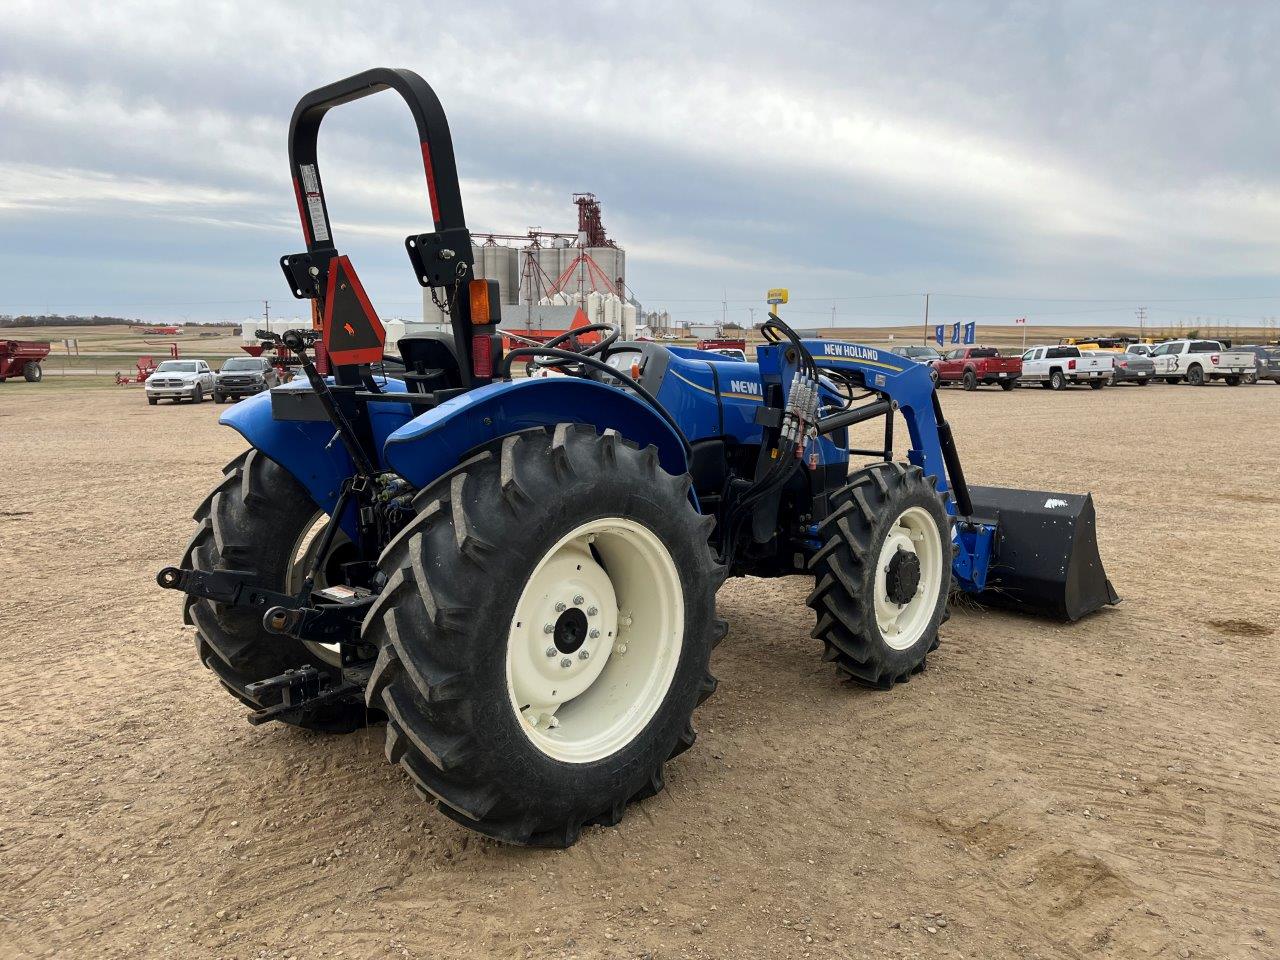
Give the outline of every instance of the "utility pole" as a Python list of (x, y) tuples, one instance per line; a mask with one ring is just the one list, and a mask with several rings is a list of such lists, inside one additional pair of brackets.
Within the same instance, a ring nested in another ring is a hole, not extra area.
[(929, 317), (930, 293), (925, 293), (924, 320), (924, 337), (922, 343), (927, 345), (929, 338), (930, 331), (929, 328)]
[(727, 288), (723, 289), (722, 312), (722, 316), (721, 331), (723, 332), (724, 328), (727, 323)]
[(269, 309), (269, 300), (264, 300), (264, 322), (266, 330), (270, 330)]
[(1139, 306), (1135, 312), (1139, 323), (1140, 340), (1145, 339), (1145, 324), (1147, 309), (1145, 306)]
[(747, 307), (750, 317), (750, 325), (753, 330), (755, 325), (754, 316), (757, 308), (753, 307)]
[(833, 336), (836, 325), (836, 306), (834, 302), (831, 309), (831, 326), (833, 330)]

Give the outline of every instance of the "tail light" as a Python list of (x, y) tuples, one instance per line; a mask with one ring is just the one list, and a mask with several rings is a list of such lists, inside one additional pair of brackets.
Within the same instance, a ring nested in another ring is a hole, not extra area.
[(491, 379), (493, 375), (493, 338), (486, 335), (477, 335), (472, 337), (472, 372), (474, 377), (478, 379)]
[(1127, 368), (1128, 364), (1128, 360), (1118, 360), (1115, 365), (1121, 368)]
[(1211, 361), (1215, 366), (1219, 364), (1220, 359), (1220, 355), (1215, 354), (1211, 356)]
[(1069, 359), (1068, 364), (1068, 369), (1072, 370), (1076, 370), (1076, 359)]

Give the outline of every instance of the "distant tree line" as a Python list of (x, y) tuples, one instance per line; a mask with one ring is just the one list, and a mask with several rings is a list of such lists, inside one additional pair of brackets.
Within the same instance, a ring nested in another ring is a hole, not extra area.
[(21, 315), (17, 316), (0, 314), (0, 328), (11, 327), (81, 326), (97, 326), (142, 323), (137, 319), (95, 315), (91, 316), (61, 315)]

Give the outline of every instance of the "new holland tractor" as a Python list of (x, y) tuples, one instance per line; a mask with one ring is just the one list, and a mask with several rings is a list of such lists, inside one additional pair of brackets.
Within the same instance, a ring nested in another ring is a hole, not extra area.
[[(385, 722), (386, 754), (448, 816), (484, 834), (517, 844), (568, 846), (586, 824), (615, 824), (629, 803), (662, 790), (665, 763), (694, 744), (693, 710), (716, 689), (708, 658), (728, 627), (716, 614), (716, 592), (727, 576), (811, 576), (812, 635), (835, 667), (860, 684), (887, 689), (925, 668), (953, 593), (1071, 620), (1118, 600), (1099, 561), (1090, 496), (969, 486), (927, 368), (870, 346), (801, 338), (772, 316), (754, 363), (676, 346), (620, 341), (617, 330), (598, 324), (533, 347), (504, 351), (496, 284), (476, 277), (449, 130), (439, 99), (420, 77), (406, 70), (374, 69), (306, 94), (291, 117), (288, 154), (307, 250), (280, 259), (293, 295), (315, 301), (320, 329), (288, 331), (280, 338), (307, 376), (239, 403), (220, 418), (249, 442), (196, 512), (197, 530), (180, 564), (158, 573), (160, 586), (181, 591), (200, 659), (258, 723), (275, 721), (334, 734)], [(399, 362), (383, 356), (383, 330), (351, 264), (335, 247), (316, 156), (318, 129), (328, 110), (385, 89), (400, 94), (413, 114), (421, 144), (433, 229), (405, 240), (414, 274), (449, 315), (453, 332), (401, 338)], [(893, 459), (896, 422), (904, 422), (911, 444), (905, 463)], [(512, 378), (529, 361), (555, 375)]]

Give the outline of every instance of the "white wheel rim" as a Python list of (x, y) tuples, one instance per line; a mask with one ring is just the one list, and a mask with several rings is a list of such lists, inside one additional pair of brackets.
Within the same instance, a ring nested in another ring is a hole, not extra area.
[[(877, 623), (882, 639), (892, 649), (905, 650), (915, 645), (929, 626), (936, 606), (943, 577), (943, 546), (939, 528), (932, 514), (923, 507), (908, 507), (895, 520), (888, 532), (878, 557), (875, 586), (875, 610)], [(919, 584), (913, 596), (904, 603), (896, 603), (890, 598), (888, 580), (890, 566), (899, 551), (916, 555), (920, 568)]]
[(604, 518), (581, 525), (559, 540), (540, 560), (525, 585), (512, 618), (507, 646), (507, 685), (511, 704), (527, 737), (543, 753), (563, 762), (588, 763), (614, 754), (633, 740), (651, 721), (671, 686), (683, 646), (684, 608), (680, 577), (668, 549), (650, 529), (630, 519)]
[[(306, 575), (319, 559), (316, 555), (320, 544), (320, 537), (329, 519), (329, 515), (320, 511), (305, 524), (291, 552), (286, 579), (285, 592), (295, 596), (301, 589)], [(302, 641), (305, 646), (322, 660), (334, 666), (341, 666), (341, 653), (338, 643), (329, 644), (312, 641)], [(330, 586), (324, 569), (327, 563), (317, 571), (313, 587), (318, 590)], [(330, 548), (329, 557), (339, 547), (351, 542), (344, 531), (339, 530)]]

